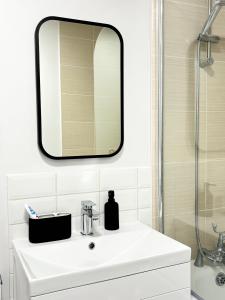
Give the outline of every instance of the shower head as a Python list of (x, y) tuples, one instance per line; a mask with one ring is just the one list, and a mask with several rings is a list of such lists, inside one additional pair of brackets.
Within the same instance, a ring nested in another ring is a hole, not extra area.
[(207, 34), (213, 23), (220, 10), (223, 7), (221, 6), (225, 6), (225, 0), (216, 0), (212, 8), (211, 12), (208, 17), (207, 21), (205, 23), (201, 32), (201, 35), (203, 35)]

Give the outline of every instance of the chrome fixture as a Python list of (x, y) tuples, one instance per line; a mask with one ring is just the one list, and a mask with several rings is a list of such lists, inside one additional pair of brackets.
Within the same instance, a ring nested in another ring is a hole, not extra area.
[(218, 43), (220, 41), (220, 37), (219, 36), (204, 34), (200, 34), (198, 39), (201, 41), (206, 42), (214, 43)]
[(216, 248), (213, 250), (209, 250), (205, 248), (201, 248), (201, 252), (199, 248), (199, 250), (197, 256), (195, 260), (195, 266), (199, 267), (203, 267), (204, 265), (204, 258), (206, 258), (212, 262), (215, 263), (221, 263), (225, 264), (225, 231), (220, 232), (218, 231), (217, 230), (217, 226), (216, 224), (212, 224), (213, 231), (218, 234), (218, 239)]
[(223, 5), (224, 7), (225, 5), (225, 0), (218, 0), (217, 2), (216, 0), (212, 8), (207, 20), (206, 21), (200, 34), (200, 35), (204, 35), (203, 36), (208, 34), (215, 19), (219, 12)]
[(199, 67), (204, 68), (213, 64), (214, 63), (214, 59), (212, 58), (211, 49), (211, 44), (214, 43), (218, 43), (220, 39), (218, 36), (212, 35), (211, 34), (211, 29), (212, 25), (222, 6), (225, 6), (225, 0), (219, 0), (215, 1), (214, 5), (212, 7), (212, 1), (210, 0), (209, 3), (209, 15), (203, 27), (201, 32), (198, 37), (199, 42), (207, 42), (207, 57), (203, 59), (201, 57), (199, 61)]
[(219, 272), (221, 273), (218, 273), (215, 280), (217, 285), (221, 287), (225, 285), (225, 274), (223, 272)]
[(158, 225), (160, 233), (164, 233), (164, 175), (163, 169), (164, 159), (164, 145), (163, 147), (164, 133), (163, 119), (164, 117), (164, 104), (163, 106), (164, 100), (164, 0), (157, 1), (158, 21), (158, 25), (157, 23), (159, 35), (158, 42), (158, 49), (159, 53), (158, 58), (158, 150), (159, 148), (158, 155), (158, 216), (159, 220)]
[(194, 265), (197, 267), (203, 267), (204, 265), (204, 252), (203, 254), (199, 251), (201, 250), (198, 250), (196, 258), (194, 262)]
[(203, 267), (204, 265), (204, 259), (205, 254), (202, 247), (201, 243), (199, 225), (199, 196), (198, 192), (199, 182), (199, 134), (200, 130), (199, 126), (200, 122), (200, 71), (201, 63), (200, 54), (201, 42), (198, 38), (197, 45), (196, 57), (195, 72), (195, 230), (196, 240), (198, 248), (198, 253), (194, 263), (196, 267)]
[(203, 249), (203, 253), (204, 252), (206, 257), (210, 260), (215, 263), (225, 263), (225, 244), (224, 246), (225, 238), (225, 231), (220, 232), (218, 231), (217, 230), (217, 226), (216, 224), (212, 224), (213, 231), (218, 234), (218, 239), (216, 249), (212, 250)]
[(203, 34), (201, 32), (198, 38), (201, 46), (201, 42), (203, 42), (207, 43), (207, 57), (202, 59), (201, 57), (199, 61), (199, 66), (202, 68), (204, 68), (213, 64), (214, 62), (214, 60), (212, 56), (211, 49), (211, 44), (215, 43), (214, 44), (219, 42), (220, 41), (220, 37), (215, 35)]
[(95, 221), (99, 219), (99, 213), (93, 209), (93, 206), (97, 205), (94, 202), (90, 201), (82, 201), (81, 204), (81, 234), (84, 235), (92, 235), (93, 233), (93, 221)]

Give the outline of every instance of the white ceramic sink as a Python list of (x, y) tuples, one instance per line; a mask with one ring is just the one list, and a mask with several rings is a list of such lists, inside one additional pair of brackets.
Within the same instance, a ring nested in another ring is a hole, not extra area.
[[(25, 239), (13, 240), (15, 262), (20, 265), (24, 273), (32, 296), (79, 286), (147, 271), (183, 263), (190, 261), (191, 252), (189, 248), (179, 243), (140, 223), (133, 223), (135, 224), (123, 225), (120, 230), (114, 232), (110, 232), (100, 229), (98, 235), (89, 237), (85, 237), (75, 232), (71, 239), (59, 242), (46, 243), (42, 244), (31, 244)], [(88, 245), (93, 242), (96, 246), (91, 250)]]

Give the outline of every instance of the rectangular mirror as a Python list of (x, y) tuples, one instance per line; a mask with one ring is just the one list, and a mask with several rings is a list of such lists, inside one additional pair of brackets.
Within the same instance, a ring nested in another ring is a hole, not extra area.
[(54, 159), (97, 157), (113, 156), (119, 152), (123, 144), (123, 40), (117, 29), (110, 25), (53, 17), (44, 18), (38, 25), (35, 34), (37, 82), (38, 132), (38, 141), (40, 148), (44, 154)]

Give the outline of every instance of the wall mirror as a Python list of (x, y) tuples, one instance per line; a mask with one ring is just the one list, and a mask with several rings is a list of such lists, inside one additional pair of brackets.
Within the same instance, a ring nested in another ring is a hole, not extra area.
[(112, 156), (118, 153), (123, 143), (123, 42), (120, 33), (111, 25), (53, 17), (44, 18), (38, 25), (35, 34), (37, 89), (38, 131), (38, 142), (42, 152), (49, 157), (54, 159), (100, 157)]

